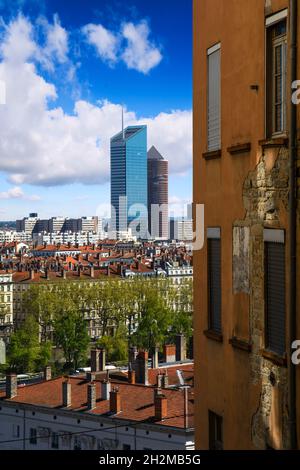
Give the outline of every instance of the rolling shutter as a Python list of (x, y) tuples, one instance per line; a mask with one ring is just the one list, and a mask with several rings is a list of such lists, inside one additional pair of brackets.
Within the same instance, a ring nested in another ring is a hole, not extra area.
[(207, 141), (208, 151), (220, 150), (221, 146), (221, 108), (220, 99), (221, 101), (220, 86), (220, 46), (216, 51), (212, 47), (213, 52), (208, 53), (208, 110), (207, 135), (208, 143)]
[(221, 334), (222, 330), (221, 319), (221, 240), (216, 238), (209, 238), (208, 241), (208, 300), (209, 322), (209, 328), (214, 331)]
[(282, 356), (286, 351), (285, 331), (286, 325), (286, 321), (285, 319), (286, 313), (285, 282), (285, 246), (283, 243), (269, 242), (265, 242), (265, 281), (266, 335), (266, 345), (267, 349)]

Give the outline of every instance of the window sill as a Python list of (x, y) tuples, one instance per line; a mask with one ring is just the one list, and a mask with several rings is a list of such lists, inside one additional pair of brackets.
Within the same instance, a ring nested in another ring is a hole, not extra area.
[(232, 346), (234, 348), (245, 351), (246, 352), (251, 352), (252, 350), (252, 344), (244, 340), (240, 339), (236, 337), (232, 337), (229, 341), (229, 342)]
[(283, 136), (279, 137), (274, 137), (270, 139), (264, 139), (259, 141), (259, 145), (263, 148), (273, 148), (288, 147), (289, 140), (288, 139), (286, 136)]
[(207, 338), (215, 341), (221, 343), (223, 342), (223, 336), (222, 334), (210, 329), (209, 330), (205, 330), (203, 333)]
[(245, 153), (249, 153), (251, 150), (251, 144), (250, 142), (246, 142), (248, 143), (238, 144), (234, 145), (227, 148), (227, 152), (231, 154), (232, 155), (236, 155)]
[(222, 153), (220, 148), (219, 150), (210, 151), (203, 153), (203, 158), (206, 160), (211, 160), (221, 158)]
[(285, 356), (281, 356), (271, 351), (264, 349), (261, 352), (262, 357), (270, 361), (274, 364), (278, 366), (285, 367), (287, 367), (287, 359), (285, 354)]

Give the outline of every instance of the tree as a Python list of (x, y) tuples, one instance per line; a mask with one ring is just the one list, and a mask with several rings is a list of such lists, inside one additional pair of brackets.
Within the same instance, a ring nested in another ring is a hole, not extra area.
[(65, 296), (61, 303), (54, 320), (54, 336), (57, 346), (63, 349), (66, 361), (76, 369), (82, 360), (85, 358), (89, 342), (89, 338), (83, 313), (69, 296)]
[(23, 303), (24, 312), (26, 316), (33, 315), (40, 327), (40, 338), (41, 342), (46, 342), (49, 338), (49, 332), (51, 331), (53, 319), (56, 311), (59, 295), (58, 295), (56, 286), (31, 286), (29, 290), (24, 294)]
[(168, 332), (171, 326), (172, 316), (170, 309), (166, 307), (162, 300), (155, 291), (150, 290), (146, 295), (146, 297), (142, 307), (137, 329), (131, 338), (131, 342), (138, 347), (150, 350), (152, 350), (156, 347), (162, 346), (168, 334)]
[(107, 356), (108, 361), (112, 362), (119, 361), (123, 361), (127, 360), (128, 356), (128, 344), (125, 327), (120, 327), (116, 332), (115, 336), (104, 336), (97, 342), (97, 346), (105, 348)]
[(7, 359), (8, 365), (19, 373), (32, 372), (39, 370), (49, 362), (51, 355), (51, 343), (49, 342), (42, 345), (39, 342), (39, 325), (35, 318), (30, 314), (25, 320), (23, 324), (16, 332), (12, 334), (10, 343), (8, 349)]

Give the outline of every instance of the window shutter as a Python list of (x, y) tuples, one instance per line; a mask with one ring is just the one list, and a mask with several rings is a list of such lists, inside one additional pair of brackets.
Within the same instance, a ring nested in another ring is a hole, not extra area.
[(212, 151), (217, 150), (221, 148), (221, 136), (220, 115), (221, 111), (220, 100), (221, 96), (220, 95), (220, 48), (213, 52), (208, 55), (208, 121), (207, 125), (208, 145), (208, 151)]
[(265, 242), (265, 273), (266, 277), (265, 281), (266, 321), (266, 348), (282, 356), (286, 352), (285, 331), (285, 257), (285, 246), (283, 243), (269, 242)]
[(212, 238), (208, 240), (208, 299), (209, 321), (209, 328), (214, 331), (221, 334), (222, 333), (221, 316), (221, 240)]

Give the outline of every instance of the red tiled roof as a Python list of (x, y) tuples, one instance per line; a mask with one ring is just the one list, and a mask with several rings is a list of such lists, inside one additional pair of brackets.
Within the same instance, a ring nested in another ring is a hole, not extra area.
[[(154, 387), (135, 384), (136, 385), (119, 382), (113, 382), (117, 385), (121, 398), (121, 412), (111, 417), (133, 421), (156, 423), (160, 425), (169, 426), (180, 428), (184, 427), (184, 395), (182, 390), (170, 389), (164, 389), (163, 393), (166, 397), (168, 401), (168, 417), (162, 421), (155, 421), (154, 416)], [(12, 399), (8, 400), (13, 402), (47, 407), (52, 408), (58, 408), (62, 407), (62, 383), (67, 379), (60, 377), (55, 379), (22, 387), (18, 387), (18, 395)], [(87, 381), (81, 377), (70, 377), (72, 404), (67, 410), (80, 411), (87, 411)], [(100, 381), (96, 380), (96, 397), (97, 395), (96, 408), (90, 412), (99, 415), (110, 415), (109, 400), (101, 400)], [(189, 393), (189, 427), (193, 427), (193, 403), (194, 397), (192, 389)], [(5, 392), (0, 392), (0, 398), (5, 399)]]

